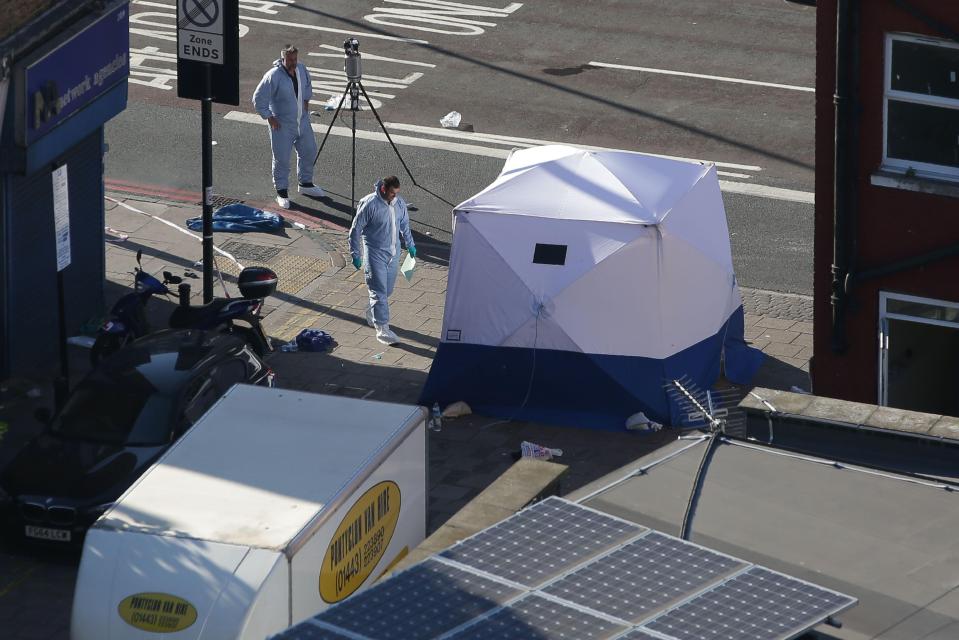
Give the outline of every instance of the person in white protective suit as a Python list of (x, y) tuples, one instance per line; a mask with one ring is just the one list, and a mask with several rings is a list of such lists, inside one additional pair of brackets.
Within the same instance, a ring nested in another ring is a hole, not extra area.
[(375, 328), (377, 341), (391, 346), (400, 340), (389, 326), (390, 313), (388, 299), (393, 291), (399, 268), (401, 250), (399, 240), (401, 236), (411, 257), (417, 255), (410, 228), (406, 202), (398, 195), (400, 184), (397, 176), (390, 176), (376, 182), (374, 192), (364, 197), (359, 203), (349, 234), (349, 243), (354, 267), (358, 269), (363, 265), (365, 253), (366, 259), (365, 277), (369, 291), (369, 305), (366, 312), (367, 323)]
[(298, 62), (298, 49), (288, 43), (281, 51), (281, 56), (264, 75), (254, 92), (252, 100), (256, 112), (268, 121), (272, 153), (273, 182), (277, 193), (276, 200), (280, 207), (286, 209), (290, 208), (288, 189), (291, 150), (296, 149), (299, 192), (311, 197), (323, 197), (324, 191), (313, 183), (314, 160), (316, 155), (316, 142), (309, 118), (309, 101), (312, 96), (312, 86), (307, 68)]

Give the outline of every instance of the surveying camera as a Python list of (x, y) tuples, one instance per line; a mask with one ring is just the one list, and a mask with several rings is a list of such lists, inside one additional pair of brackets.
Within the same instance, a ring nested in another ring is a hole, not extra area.
[(315, 166), (325, 146), (327, 140), (348, 96), (350, 100), (348, 108), (351, 112), (351, 136), (352, 140), (351, 165), (351, 208), (354, 216), (356, 212), (355, 182), (356, 166), (356, 113), (359, 109), (360, 94), (365, 98), (369, 109), (371, 111), (390, 144), (394, 152), (409, 176), (413, 184), (453, 206), (453, 204), (418, 184), (403, 159), (362, 84), (362, 64), (358, 39), (351, 36), (344, 41), (343, 45), (345, 54), (344, 63), (344, 69), (348, 82), (320, 145), (313, 162)]
[(349, 37), (343, 44), (345, 53), (344, 66), (347, 78), (351, 81), (360, 81), (362, 78), (362, 70), (361, 55), (359, 51), (359, 41), (354, 37)]
[(349, 82), (350, 110), (356, 112), (359, 108), (359, 99), (360, 93), (359, 84), (362, 78), (362, 59), (359, 50), (359, 41), (354, 37), (349, 37), (343, 44), (345, 53), (344, 64), (345, 73)]

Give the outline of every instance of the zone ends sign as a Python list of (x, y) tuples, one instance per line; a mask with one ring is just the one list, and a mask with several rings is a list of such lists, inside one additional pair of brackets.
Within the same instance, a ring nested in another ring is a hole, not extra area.
[(239, 105), (239, 0), (175, 0), (177, 8), (177, 94), (180, 98), (212, 101), (217, 103)]
[(178, 58), (213, 64), (224, 64), (224, 26), (222, 0), (178, 0), (177, 27)]

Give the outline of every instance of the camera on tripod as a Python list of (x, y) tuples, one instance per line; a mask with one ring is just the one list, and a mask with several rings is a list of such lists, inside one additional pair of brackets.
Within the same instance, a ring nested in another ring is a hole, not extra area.
[(362, 78), (362, 70), (361, 55), (359, 51), (359, 42), (355, 37), (351, 37), (344, 41), (343, 45), (345, 53), (344, 67), (347, 78), (351, 81), (360, 81)]
[[(351, 123), (350, 128), (352, 141), (351, 164), (351, 209), (354, 216), (356, 212), (355, 184), (356, 180), (356, 113), (359, 109), (360, 93), (365, 99), (367, 104), (364, 108), (371, 112), (385, 135), (394, 152), (409, 176), (414, 186), (426, 189), (418, 184), (407, 166), (366, 91), (362, 84), (362, 66), (358, 40), (351, 36), (344, 41), (343, 45), (345, 54), (344, 63), (344, 70), (348, 81), (342, 97), (335, 111), (314, 159), (315, 166), (323, 150), (340, 113), (341, 109), (348, 108), (351, 112)], [(346, 99), (349, 95), (349, 107), (346, 106)]]

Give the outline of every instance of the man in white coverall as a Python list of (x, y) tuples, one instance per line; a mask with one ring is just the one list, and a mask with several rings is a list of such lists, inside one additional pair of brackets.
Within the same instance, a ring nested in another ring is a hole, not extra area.
[(369, 292), (369, 306), (366, 313), (367, 322), (375, 328), (377, 341), (391, 346), (400, 340), (389, 326), (389, 311), (388, 298), (392, 293), (399, 268), (400, 246), (399, 241), (400, 235), (411, 256), (417, 256), (410, 228), (406, 202), (398, 195), (400, 184), (397, 176), (389, 176), (377, 182), (373, 193), (366, 196), (360, 201), (349, 234), (349, 243), (354, 267), (358, 269), (362, 266), (364, 252), (366, 256), (365, 276)]
[(290, 209), (288, 190), (291, 150), (296, 149), (299, 192), (312, 197), (323, 197), (324, 191), (312, 183), (316, 148), (316, 143), (309, 117), (309, 101), (312, 96), (312, 86), (306, 66), (298, 63), (298, 48), (286, 44), (281, 51), (281, 56), (264, 75), (254, 92), (252, 101), (256, 112), (268, 121), (272, 153), (273, 182), (277, 193), (276, 200), (280, 207)]

